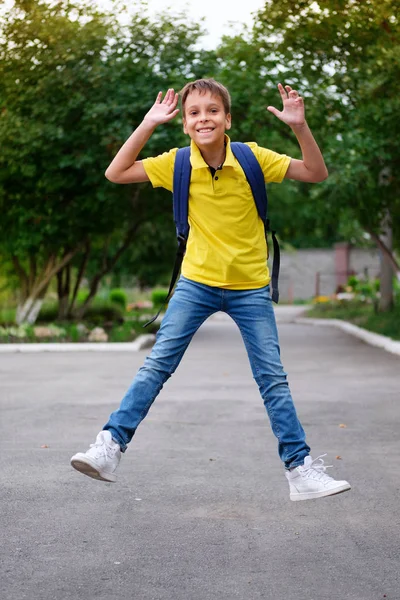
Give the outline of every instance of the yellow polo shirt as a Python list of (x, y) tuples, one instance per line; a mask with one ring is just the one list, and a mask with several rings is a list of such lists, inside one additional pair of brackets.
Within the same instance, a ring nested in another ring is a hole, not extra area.
[[(191, 159), (192, 170), (189, 194), (189, 208), (188, 217), (190, 229), (186, 253), (182, 265), (182, 274), (187, 278), (211, 286), (237, 290), (261, 288), (270, 282), (270, 276), (266, 260), (267, 254), (264, 226), (258, 214), (250, 186), (240, 165), (230, 149), (230, 138), (226, 136), (226, 158), (221, 169), (213, 177), (196, 144), (191, 140)], [(153, 187), (163, 187), (172, 192), (173, 186), (173, 172), (177, 148), (156, 157), (143, 159), (142, 163)], [(253, 151), (263, 171), (266, 182), (281, 182), (285, 175), (291, 158), (260, 147), (254, 142), (246, 143)]]

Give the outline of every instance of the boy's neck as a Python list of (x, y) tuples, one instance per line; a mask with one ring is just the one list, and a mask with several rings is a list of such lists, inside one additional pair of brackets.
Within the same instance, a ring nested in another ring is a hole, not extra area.
[(225, 138), (217, 145), (202, 147), (198, 147), (204, 160), (208, 165), (216, 169), (222, 165), (225, 160), (226, 154), (226, 149)]

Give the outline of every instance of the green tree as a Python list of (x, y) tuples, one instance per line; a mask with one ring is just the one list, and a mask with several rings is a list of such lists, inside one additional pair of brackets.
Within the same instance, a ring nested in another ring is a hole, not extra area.
[[(400, 36), (397, 0), (366, 0), (360, 3), (349, 0), (304, 0), (294, 3), (288, 0), (268, 0), (258, 16), (253, 34), (254, 49), (263, 50), (269, 57), (273, 55), (292, 79), (291, 83), (307, 94), (311, 93), (320, 113), (318, 130), (324, 139), (324, 152), (332, 175), (318, 190), (320, 211), (333, 222), (344, 223), (356, 219), (378, 245), (396, 272), (400, 273), (400, 267), (391, 249), (385, 242), (384, 233), (389, 230), (386, 240), (393, 238), (394, 246), (400, 248), (400, 192), (398, 140), (400, 126), (398, 117), (400, 101), (397, 91), (400, 72)], [(381, 309), (390, 308), (392, 302), (391, 291), (381, 294)]]
[[(186, 78), (201, 75), (212, 59), (211, 53), (197, 50), (194, 45), (201, 32), (199, 24), (187, 25), (184, 15), (159, 15), (156, 23), (149, 18), (142, 5), (127, 24), (121, 25), (117, 17), (124, 7), (115, 2), (115, 13), (107, 15), (97, 10), (89, 0), (75, 3), (63, 0), (53, 4), (33, 0), (17, 3), (0, 17), (0, 207), (2, 214), (0, 229), (0, 253), (12, 261), (20, 280), (21, 291), (18, 321), (34, 321), (51, 280), (57, 274), (61, 316), (74, 311), (75, 292), (91, 261), (99, 265), (90, 282), (90, 302), (102, 277), (112, 269), (122, 254), (130, 247), (143, 224), (165, 209), (165, 202), (158, 202), (160, 194), (148, 186), (115, 186), (105, 180), (104, 172), (113, 156), (152, 103), (158, 90), (174, 85), (178, 87)], [(144, 150), (143, 155), (156, 154), (183, 142), (179, 121), (157, 131)]]
[[(218, 76), (229, 88), (232, 99), (232, 123), (231, 138), (243, 141), (255, 141), (261, 145), (296, 158), (301, 158), (300, 150), (296, 139), (290, 129), (272, 115), (267, 109), (268, 104), (280, 108), (280, 98), (277, 86), (278, 82), (292, 82), (293, 78), (290, 69), (284, 73), (278, 57), (270, 48), (265, 48), (263, 40), (259, 40), (256, 35), (243, 32), (241, 35), (224, 38), (218, 49)], [(328, 247), (341, 239), (341, 234), (337, 227), (320, 212), (315, 210), (315, 185), (286, 181), (284, 185), (268, 185), (270, 222), (283, 243), (297, 248), (306, 247)], [(307, 97), (306, 102), (307, 117), (323, 152), (326, 144), (320, 133), (319, 107), (313, 97)]]

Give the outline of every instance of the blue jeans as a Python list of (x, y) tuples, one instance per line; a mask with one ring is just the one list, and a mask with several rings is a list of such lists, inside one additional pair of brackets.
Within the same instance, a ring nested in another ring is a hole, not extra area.
[(205, 320), (214, 313), (220, 311), (227, 313), (237, 324), (245, 344), (254, 377), (257, 383), (267, 411), (273, 432), (278, 440), (279, 455), (286, 468), (302, 465), (310, 450), (305, 441), (305, 433), (298, 419), (289, 388), (286, 375), (281, 364), (277, 328), (268, 286), (259, 289), (245, 290), (230, 290), (212, 287), (189, 280), (181, 276), (169, 304), (156, 337), (156, 342), (125, 395), (118, 410), (111, 414), (108, 423), (104, 426), (125, 451), (138, 426), (147, 414), (153, 402), (167, 380), (177, 368), (194, 334)]

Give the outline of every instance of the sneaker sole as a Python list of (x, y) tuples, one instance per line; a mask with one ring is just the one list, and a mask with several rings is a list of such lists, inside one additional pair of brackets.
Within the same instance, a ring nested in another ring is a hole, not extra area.
[(81, 473), (86, 475), (94, 479), (107, 482), (115, 483), (117, 479), (116, 475), (99, 470), (95, 463), (91, 461), (88, 457), (83, 457), (79, 458), (74, 456), (71, 460), (71, 466), (75, 469)]
[(290, 494), (290, 501), (297, 501), (310, 500), (330, 496), (336, 495), (350, 490), (351, 486), (347, 484), (334, 489), (320, 492), (312, 492), (301, 494)]

